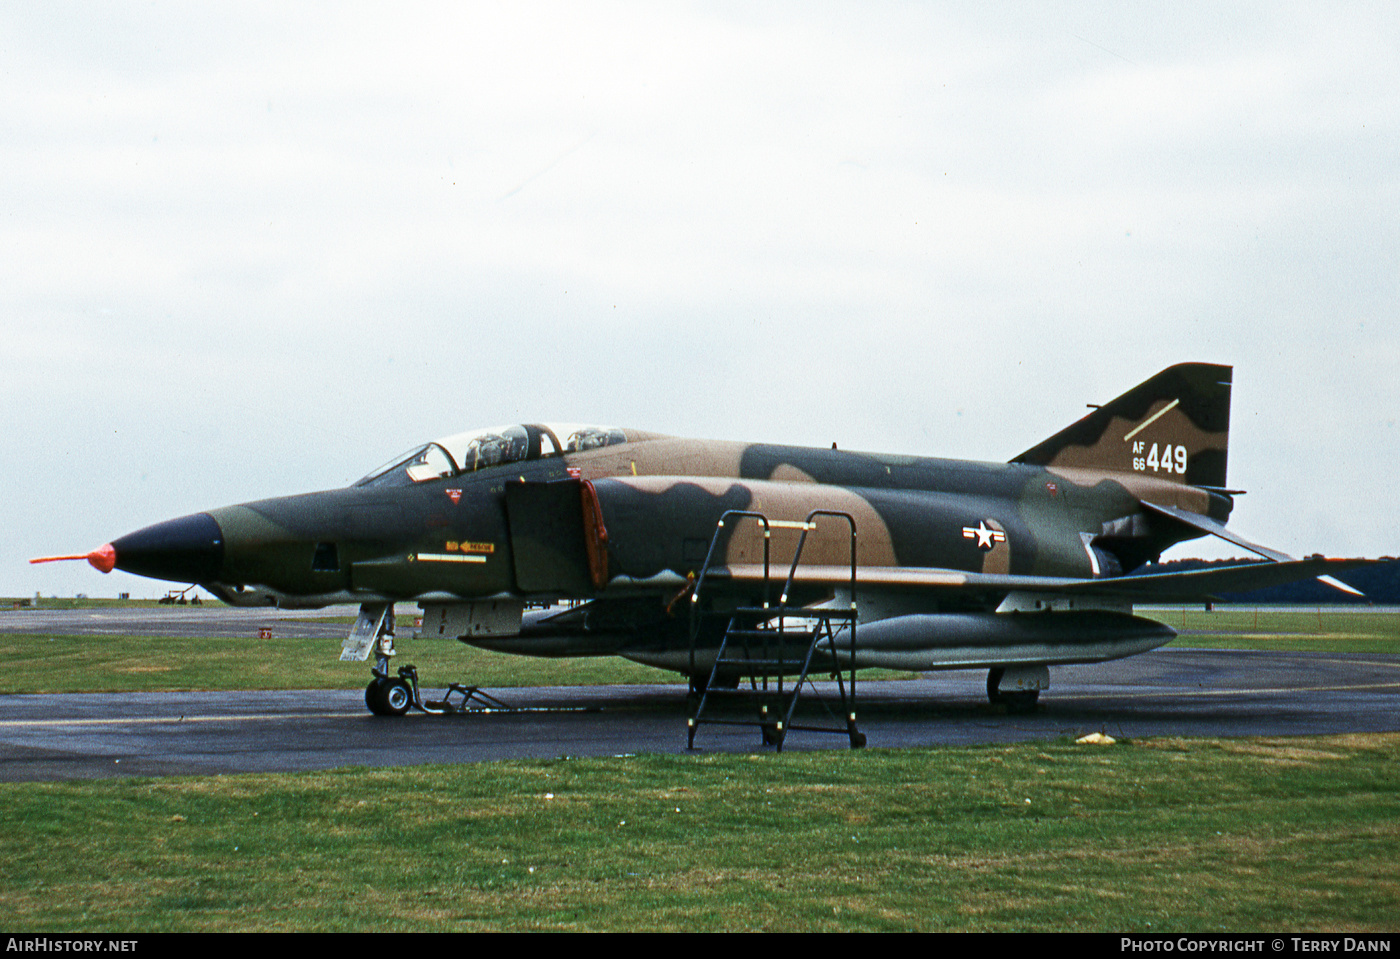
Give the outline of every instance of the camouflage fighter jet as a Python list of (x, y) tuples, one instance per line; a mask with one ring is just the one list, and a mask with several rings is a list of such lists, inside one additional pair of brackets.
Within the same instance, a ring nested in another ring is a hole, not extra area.
[[(1247, 541), (1224, 527), (1236, 494), (1225, 478), (1232, 367), (1185, 363), (1165, 370), (1004, 464), (680, 438), (630, 429), (538, 423), (469, 431), (420, 446), (343, 489), (256, 501), (173, 519), (130, 533), (84, 556), (92, 565), (205, 588), (228, 604), (303, 607), (359, 602), (362, 610), (341, 658), (377, 661), (365, 698), (372, 712), (393, 715), (419, 705), (415, 676), (389, 676), (395, 602), (421, 605), (424, 635), (451, 637), (491, 651), (549, 657), (613, 655), (686, 674), (700, 690), (759, 672), (716, 653), (734, 621), (714, 611), (760, 609), (749, 625), (772, 629), (782, 610), (855, 610), (810, 646), (816, 669), (883, 667), (905, 670), (987, 668), (990, 699), (1025, 709), (1049, 683), (1048, 666), (1109, 660), (1158, 648), (1176, 635), (1168, 626), (1133, 614), (1133, 603), (1207, 601), (1219, 594), (1317, 576), (1350, 590), (1327, 575), (1367, 561), (1291, 557)], [(1205, 535), (1221, 537), (1270, 561), (1163, 574), (1145, 568), (1175, 543)]]

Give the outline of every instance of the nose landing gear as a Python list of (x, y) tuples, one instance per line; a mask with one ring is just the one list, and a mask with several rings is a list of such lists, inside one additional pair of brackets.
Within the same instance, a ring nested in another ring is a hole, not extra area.
[(452, 683), (441, 700), (424, 700), (421, 695), (416, 667), (409, 665), (398, 668), (396, 676), (390, 674), (390, 659), (396, 655), (394, 647), (394, 619), (392, 603), (367, 603), (362, 606), (356, 623), (343, 646), (341, 660), (366, 660), (373, 651), (377, 663), (372, 669), (373, 678), (365, 690), (365, 704), (375, 716), (400, 717), (415, 709), (435, 716), (489, 710), (512, 710), (509, 705), (476, 687)]
[[(424, 700), (420, 693), (416, 667), (407, 665), (398, 669), (396, 678), (392, 678), (379, 668), (373, 670), (375, 679), (367, 686), (365, 696), (366, 704), (372, 713), (379, 716), (403, 716), (413, 708), (432, 715), (445, 715), (489, 710), (496, 711), (510, 711), (514, 708), (474, 686), (451, 683), (442, 700)], [(462, 698), (458, 701), (453, 701), (454, 694)]]

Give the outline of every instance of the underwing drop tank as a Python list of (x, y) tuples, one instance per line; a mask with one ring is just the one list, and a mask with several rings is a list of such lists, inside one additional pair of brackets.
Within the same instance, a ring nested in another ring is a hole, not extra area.
[[(1017, 613), (933, 613), (902, 615), (860, 624), (855, 659), (858, 668), (885, 668), (909, 671), (995, 667), (1026, 663), (1058, 665), (1104, 661), (1142, 653), (1165, 644), (1176, 636), (1175, 631), (1161, 623), (1124, 612), (1100, 610)], [(838, 637), (830, 652), (845, 664), (852, 656)]]

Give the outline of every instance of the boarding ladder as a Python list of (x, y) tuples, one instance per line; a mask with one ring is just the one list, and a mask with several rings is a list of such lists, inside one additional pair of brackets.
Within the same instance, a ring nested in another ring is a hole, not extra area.
[[(705, 724), (755, 726), (762, 730), (763, 742), (781, 751), (789, 730), (847, 734), (852, 749), (864, 746), (867, 738), (856, 727), (855, 645), (857, 613), (856, 590), (856, 524), (850, 513), (817, 509), (801, 522), (770, 520), (760, 512), (729, 510), (720, 517), (690, 597), (690, 670), (692, 684), (687, 746), (693, 749), (698, 727)], [(792, 606), (789, 602), (808, 534), (816, 528), (815, 518), (822, 515), (844, 519), (850, 528), (850, 601), (848, 609)], [(761, 606), (706, 606), (705, 585), (727, 524), (737, 524), (744, 518), (751, 518), (763, 527), (763, 574), (761, 584)], [(841, 712), (832, 725), (792, 722), (802, 691), (817, 693), (808, 676), (815, 661), (836, 680)], [(802, 530), (778, 604), (771, 604), (770, 557), (771, 534), (774, 527)], [(714, 634), (704, 626), (717, 620), (725, 623), (723, 635), (708, 673), (697, 655), (701, 639)], [(838, 642), (850, 650), (845, 668), (835, 654)], [(747, 687), (738, 677), (748, 677)]]

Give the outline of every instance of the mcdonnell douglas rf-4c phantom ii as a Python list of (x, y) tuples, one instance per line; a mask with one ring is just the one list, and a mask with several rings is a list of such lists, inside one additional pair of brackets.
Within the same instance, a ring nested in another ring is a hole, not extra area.
[[(1226, 481), (1231, 367), (1185, 363), (1165, 370), (1004, 464), (678, 438), (630, 429), (535, 423), (461, 433), (422, 445), (344, 489), (256, 501), (169, 520), (121, 537), (83, 557), (97, 567), (201, 586), (229, 604), (310, 607), (349, 602), (362, 606), (341, 658), (377, 661), (365, 701), (378, 714), (457, 711), (448, 701), (423, 702), (412, 666), (390, 676), (395, 602), (421, 605), (424, 634), (451, 637), (492, 651), (550, 657), (612, 655), (689, 675), (693, 688), (691, 739), (710, 695), (799, 688), (809, 671), (848, 677), (852, 699), (857, 668), (884, 667), (900, 670), (987, 669), (989, 698), (1013, 708), (1032, 708), (1052, 665), (1098, 662), (1148, 651), (1173, 639), (1173, 629), (1133, 613), (1134, 602), (1208, 601), (1216, 595), (1317, 576), (1352, 591), (1327, 575), (1368, 561), (1293, 558), (1247, 541), (1224, 527), (1237, 493)], [(1174, 544), (1209, 533), (1271, 560), (1167, 574), (1141, 569)], [(760, 709), (766, 740), (780, 742), (792, 718), (790, 700), (780, 718)], [(861, 742), (842, 680), (841, 695), (853, 746)]]

